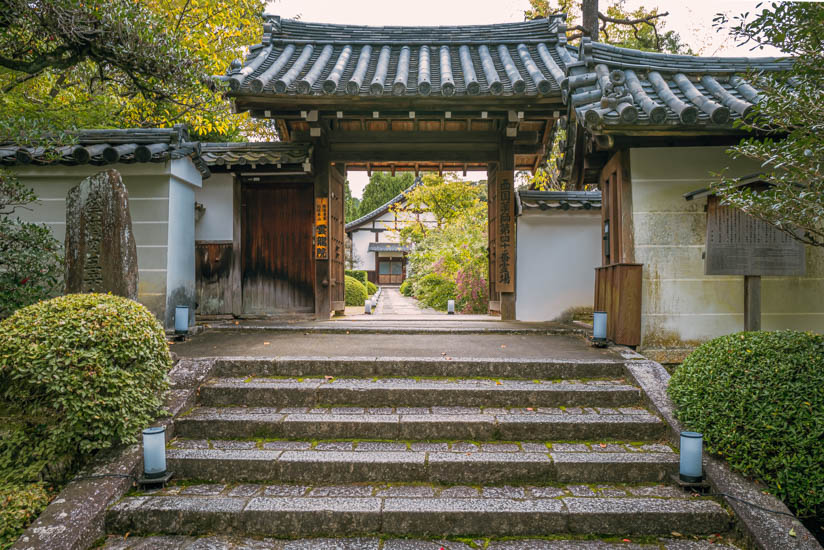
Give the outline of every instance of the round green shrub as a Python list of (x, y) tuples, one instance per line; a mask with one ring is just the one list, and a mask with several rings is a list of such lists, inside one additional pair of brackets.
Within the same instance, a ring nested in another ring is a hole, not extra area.
[(49, 476), (45, 469), (79, 460), (90, 453), (117, 445), (137, 442), (139, 431), (153, 421), (160, 410), (163, 394), (168, 387), (167, 373), (172, 365), (163, 329), (153, 315), (141, 304), (118, 296), (95, 294), (74, 294), (43, 301), (19, 310), (0, 323), (0, 408), (12, 421), (0, 436), (0, 472), (16, 470), (26, 477)]
[(413, 291), (414, 289), (413, 284), (414, 284), (412, 279), (406, 279), (400, 286), (399, 290), (401, 294), (408, 297), (412, 296)]
[(346, 275), (345, 278), (345, 306), (363, 306), (367, 298), (367, 294), (366, 287), (359, 281), (353, 277)]
[(9, 549), (23, 532), (38, 516), (50, 502), (51, 496), (42, 483), (22, 484), (6, 484), (0, 483), (0, 530), (0, 549)]
[(366, 286), (367, 280), (367, 272), (364, 270), (345, 270), (345, 275), (353, 277)]
[(799, 516), (821, 516), (824, 512), (824, 469), (820, 466), (824, 451), (824, 336), (806, 332), (778, 331), (774, 332), (744, 332), (717, 338), (698, 347), (675, 372), (671, 379), (668, 391), (677, 407), (676, 416), (690, 429), (702, 432), (709, 452), (724, 457), (736, 471), (761, 480)]
[(436, 273), (429, 273), (420, 279), (415, 285), (415, 296), (423, 303), (427, 306), (437, 310), (446, 310), (448, 300), (456, 298), (457, 288), (455, 282), (443, 275)]
[(377, 286), (373, 283), (371, 281), (367, 281), (366, 283), (366, 287), (368, 295), (370, 296), (374, 295), (377, 291)]

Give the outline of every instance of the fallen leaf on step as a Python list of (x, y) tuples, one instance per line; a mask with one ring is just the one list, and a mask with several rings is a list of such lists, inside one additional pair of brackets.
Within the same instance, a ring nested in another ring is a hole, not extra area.
[(237, 321), (234, 322), (235, 325), (239, 325), (239, 322)]
[(791, 537), (795, 537), (797, 536), (796, 532), (794, 528), (791, 528), (789, 532), (789, 534)]
[(504, 348), (508, 347), (504, 344), (500, 346), (502, 347), (500, 348)]
[(677, 537), (682, 537), (682, 534), (676, 531), (672, 531), (671, 534), (672, 536)]
[(604, 443), (600, 443), (602, 444), (599, 444), (601, 448), (606, 448), (607, 445)]
[(631, 542), (631, 540), (629, 539), (625, 539), (627, 538), (621, 540), (624, 542)]
[(502, 385), (502, 382), (500, 381), (496, 381), (496, 385)]
[(528, 408), (530, 407), (526, 408), (527, 411), (533, 411), (533, 408)]
[(323, 377), (326, 379), (324, 380), (332, 380), (335, 378), (332, 376), (327, 375)]
[(270, 345), (270, 342), (266, 341), (265, 342), (264, 340), (263, 345)]

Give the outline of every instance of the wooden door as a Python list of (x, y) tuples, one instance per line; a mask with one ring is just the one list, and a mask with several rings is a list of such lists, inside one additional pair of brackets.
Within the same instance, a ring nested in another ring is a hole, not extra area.
[(314, 214), (313, 189), (311, 184), (245, 184), (242, 189), (242, 228), (242, 310), (244, 314), (276, 314), (314, 311), (314, 285), (313, 230)]

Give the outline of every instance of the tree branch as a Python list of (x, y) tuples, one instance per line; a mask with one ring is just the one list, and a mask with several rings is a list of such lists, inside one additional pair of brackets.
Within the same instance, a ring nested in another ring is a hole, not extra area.
[(629, 25), (635, 25), (645, 23), (654, 26), (652, 22), (655, 19), (668, 16), (670, 12), (662, 12), (664, 13), (650, 15), (646, 17), (635, 19), (619, 19), (608, 16), (599, 11), (598, 14), (599, 19), (605, 22), (609, 23)]

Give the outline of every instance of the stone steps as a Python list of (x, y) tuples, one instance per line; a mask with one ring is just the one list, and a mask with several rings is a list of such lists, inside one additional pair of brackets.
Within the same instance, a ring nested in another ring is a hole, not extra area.
[(622, 378), (625, 374), (623, 362), (615, 359), (592, 360), (579, 360), (475, 358), (451, 357), (446, 355), (440, 358), (363, 357), (331, 358), (327, 357), (233, 358), (216, 358), (212, 375), (219, 378), (258, 376), (262, 377), (271, 376), (300, 377), (321, 376), (365, 378), (380, 377), (432, 377), (455, 378), (483, 378), (539, 380), (602, 378)]
[[(313, 449), (289, 449), (289, 442), (278, 442), (285, 450), (251, 448), (243, 449), (226, 449), (234, 444), (246, 442), (215, 441), (211, 449), (171, 448), (167, 454), (167, 466), (179, 477), (217, 482), (238, 481), (278, 481), (290, 483), (354, 483), (390, 480), (394, 482), (428, 482), (453, 484), (574, 482), (579, 483), (630, 483), (663, 481), (678, 469), (678, 455), (672, 452), (645, 452), (640, 450), (619, 452), (555, 452), (538, 443), (500, 444), (499, 448), (508, 449), (512, 447), (532, 449), (543, 447), (543, 452), (529, 451), (463, 451), (461, 445), (454, 445), (456, 451), (424, 450), (412, 451), (404, 444), (381, 442), (359, 442), (355, 451), (351, 442), (329, 442)], [(441, 444), (432, 444), (432, 449), (438, 449)], [(493, 450), (496, 445), (483, 445)], [(342, 450), (320, 450), (337, 448)]]
[[(684, 496), (661, 498), (634, 495), (629, 487), (605, 486), (593, 491), (586, 487), (493, 487), (420, 485), (360, 485), (324, 486), (280, 485), (276, 486), (246, 485), (231, 487), (220, 485), (196, 485), (185, 487), (171, 487), (160, 493), (125, 498), (107, 511), (106, 522), (110, 533), (190, 535), (204, 533), (291, 537), (325, 536), (346, 537), (377, 534), (407, 536), (545, 536), (555, 534), (608, 535), (620, 534), (626, 536), (678, 532), (686, 535), (724, 532), (729, 528), (730, 516), (719, 504), (711, 500)], [(591, 496), (572, 496), (589, 489)]]
[(405, 408), (367, 409), (325, 408), (305, 413), (304, 409), (227, 407), (219, 408), (199, 407), (176, 421), (176, 432), (181, 437), (199, 439), (266, 438), (312, 439), (371, 439), (394, 440), (480, 440), (529, 441), (600, 440), (655, 441), (664, 436), (665, 425), (659, 418), (641, 409), (626, 408), (624, 413), (613, 409), (570, 409), (553, 411), (493, 409)]
[(515, 540), (479, 539), (457, 541), (441, 539), (403, 539), (383, 537), (334, 538), (312, 538), (288, 540), (229, 536), (215, 536), (195, 537), (180, 535), (152, 536), (148, 537), (132, 536), (127, 537), (112, 535), (107, 538), (102, 550), (204, 550), (208, 549), (223, 550), (444, 550), (474, 550), (481, 548), (488, 550), (737, 550), (734, 546), (703, 540), (689, 540), (670, 538), (661, 538), (649, 543), (642, 543), (593, 540), (570, 540), (522, 539)]
[(347, 405), (367, 407), (409, 406), (422, 407), (453, 406), (480, 407), (557, 407), (561, 406), (584, 407), (621, 407), (638, 405), (641, 399), (640, 390), (615, 379), (548, 381), (537, 380), (483, 379), (421, 379), (399, 378), (365, 379), (288, 378), (282, 379), (259, 378), (223, 378), (210, 381), (200, 389), (200, 403), (206, 406), (227, 406), (241, 403), (250, 407), (312, 407), (320, 405)]

